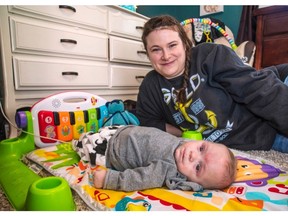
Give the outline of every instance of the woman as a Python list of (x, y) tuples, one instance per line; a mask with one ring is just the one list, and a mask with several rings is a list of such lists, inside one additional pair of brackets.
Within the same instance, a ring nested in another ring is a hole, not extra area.
[(183, 131), (190, 130), (201, 132), (204, 139), (209, 141), (223, 143), (228, 147), (243, 150), (268, 150), (273, 149), (283, 152), (288, 152), (288, 87), (276, 76), (279, 75), (276, 67), (271, 67), (257, 71), (253, 68), (244, 64), (234, 51), (226, 46), (209, 43), (204, 43), (192, 48), (191, 42), (180, 24), (175, 18), (166, 15), (152, 18), (145, 24), (142, 39), (148, 56), (154, 69), (147, 74), (140, 87), (137, 102), (137, 116), (142, 126), (155, 127), (180, 137)]

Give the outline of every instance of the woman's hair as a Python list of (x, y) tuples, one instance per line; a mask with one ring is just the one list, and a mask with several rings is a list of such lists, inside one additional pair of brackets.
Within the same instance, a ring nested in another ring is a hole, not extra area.
[(145, 23), (142, 36), (142, 39), (145, 49), (148, 55), (147, 46), (147, 36), (153, 31), (157, 29), (169, 29), (178, 32), (180, 38), (183, 44), (184, 45), (186, 58), (184, 72), (184, 77), (183, 84), (182, 88), (178, 89), (179, 90), (177, 94), (177, 102), (184, 103), (186, 102), (186, 90), (188, 83), (188, 78), (189, 80), (188, 74), (190, 66), (190, 52), (192, 47), (192, 43), (188, 37), (184, 29), (181, 25), (179, 21), (173, 17), (168, 15), (164, 15), (160, 16), (157, 16), (150, 19)]

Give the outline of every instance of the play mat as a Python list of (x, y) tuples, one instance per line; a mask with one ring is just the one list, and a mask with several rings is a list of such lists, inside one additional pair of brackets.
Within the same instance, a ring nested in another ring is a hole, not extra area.
[[(0, 183), (10, 201), (17, 211), (25, 209), (26, 196), (29, 186), (34, 182), (42, 178), (22, 163), (21, 158), (25, 156), (34, 163), (38, 164), (53, 175), (66, 179), (71, 188), (75, 190), (88, 206), (94, 210), (127, 211), (139, 210), (150, 211), (163, 210), (167, 211), (228, 210), (266, 211), (277, 210), (288, 210), (288, 170), (282, 170), (271, 162), (264, 159), (253, 157), (240, 151), (232, 150), (238, 159), (238, 169), (236, 181), (228, 188), (224, 190), (207, 190), (200, 192), (173, 190), (162, 188), (131, 192), (127, 192), (97, 189), (93, 187), (91, 178), (93, 170), (88, 163), (81, 160), (78, 155), (71, 147), (71, 139), (78, 139), (81, 133), (88, 131), (96, 131), (101, 128), (109, 115), (106, 100), (96, 95), (82, 92), (66, 92), (50, 96), (38, 102), (28, 111), (21, 111), (16, 114), (16, 120), (18, 127), (23, 128), (22, 132), (18, 137), (0, 141)], [(58, 143), (59, 139), (66, 141)], [(112, 105), (119, 105), (113, 101)]]
[(225, 210), (229, 211), (234, 210), (257, 211), (288, 210), (288, 175), (287, 171), (281, 170), (270, 162), (260, 158), (256, 158), (242, 152), (232, 150), (238, 159), (238, 168), (237, 181), (228, 188), (224, 190), (207, 190), (200, 192), (173, 190), (162, 188), (151, 189), (142, 191), (127, 192), (97, 189), (93, 187), (91, 177), (92, 169), (87, 162), (81, 161), (76, 152), (72, 150), (71, 144), (61, 144), (57, 145), (35, 150), (26, 155), (27, 158), (37, 163), (53, 175), (65, 178), (69, 183), (70, 187), (76, 191), (89, 207), (95, 210), (126, 211), (140, 210), (149, 211), (161, 210), (170, 211), (196, 211), (203, 210), (208, 211)]

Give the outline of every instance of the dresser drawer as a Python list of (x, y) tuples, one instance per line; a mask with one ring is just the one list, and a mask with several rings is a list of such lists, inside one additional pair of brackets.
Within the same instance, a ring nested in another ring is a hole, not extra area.
[(13, 13), (23, 14), (32, 16), (33, 14), (43, 16), (48, 18), (59, 19), (60, 22), (66, 21), (73, 22), (77, 24), (104, 30), (105, 31), (107, 30), (108, 16), (108, 12), (106, 7), (102, 6), (96, 6), (66, 5), (51, 5), (47, 6), (39, 5), (16, 5), (12, 6), (9, 6), (9, 11)]
[(19, 55), (13, 57), (13, 61), (15, 81), (15, 87), (17, 90), (50, 89), (72, 89), (81, 87), (86, 89), (88, 88), (105, 87), (109, 86), (108, 63), (102, 62), (80, 60), (52, 58), (53, 57), (43, 57), (33, 56)]
[(103, 33), (99, 33), (91, 31), (52, 23), (43, 21), (38, 21), (33, 19), (13, 16), (14, 17), (10, 17), (11, 32), (12, 50), (14, 52), (43, 52), (48, 52), (54, 55), (61, 54), (76, 55), (79, 57), (84, 57), (99, 58), (104, 60), (108, 60), (108, 36)]
[(112, 34), (136, 39), (141, 40), (142, 33), (143, 31), (143, 27), (147, 19), (141, 18), (142, 17), (133, 16), (127, 13), (117, 10), (112, 10), (108, 12), (109, 18), (109, 33)]
[(280, 12), (276, 14), (271, 14), (264, 18), (263, 36), (271, 36), (275, 35), (288, 34), (288, 26), (287, 24), (288, 16), (287, 12)]
[(150, 62), (147, 56), (142, 42), (138, 41), (130, 40), (122, 38), (111, 36), (110, 37), (110, 61), (114, 62), (135, 63), (139, 64), (150, 65)]
[(268, 67), (268, 66), (280, 64), (288, 62), (288, 49), (283, 48), (283, 44), (286, 44), (288, 47), (288, 37), (280, 37), (276, 38), (273, 38), (267, 39), (263, 41), (262, 61), (262, 67)]
[(111, 83), (112, 87), (119, 87), (123, 86), (128, 87), (138, 87), (148, 72), (152, 70), (152, 68), (150, 67), (132, 66), (134, 67), (119, 65), (111, 65)]

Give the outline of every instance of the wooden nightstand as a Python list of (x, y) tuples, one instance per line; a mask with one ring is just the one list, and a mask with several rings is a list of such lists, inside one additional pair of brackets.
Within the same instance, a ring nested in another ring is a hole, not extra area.
[(253, 15), (257, 17), (256, 45), (256, 53), (254, 67), (258, 69), (270, 66), (284, 63), (288, 63), (288, 6), (271, 6), (269, 7), (261, 8), (256, 10)]

